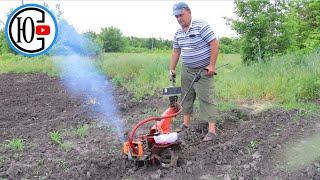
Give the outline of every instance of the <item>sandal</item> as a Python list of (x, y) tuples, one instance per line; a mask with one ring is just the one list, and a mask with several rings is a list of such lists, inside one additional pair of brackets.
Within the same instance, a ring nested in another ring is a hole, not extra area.
[(208, 132), (205, 136), (202, 141), (205, 142), (211, 141), (215, 141), (217, 139), (217, 135), (214, 133)]
[(187, 129), (188, 128), (190, 128), (184, 124), (182, 124), (176, 129), (176, 133), (177, 131), (178, 133), (183, 131)]

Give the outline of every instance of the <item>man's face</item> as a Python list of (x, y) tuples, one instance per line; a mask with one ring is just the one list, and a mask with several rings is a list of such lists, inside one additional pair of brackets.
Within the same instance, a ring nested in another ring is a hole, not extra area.
[(179, 24), (183, 27), (188, 27), (190, 25), (191, 21), (191, 12), (187, 10), (183, 9), (181, 14), (179, 15), (177, 15), (175, 16)]

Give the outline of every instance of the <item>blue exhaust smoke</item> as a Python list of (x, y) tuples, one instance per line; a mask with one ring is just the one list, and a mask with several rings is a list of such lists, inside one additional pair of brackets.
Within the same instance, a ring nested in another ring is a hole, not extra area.
[(59, 20), (59, 33), (57, 41), (51, 53), (57, 56), (62, 57), (62, 60), (57, 60), (57, 65), (61, 71), (61, 77), (65, 85), (74, 95), (82, 97), (85, 103), (86, 103), (91, 107), (93, 112), (102, 115), (102, 119), (105, 124), (115, 130), (120, 140), (124, 142), (123, 123), (119, 115), (118, 108), (113, 96), (113, 92), (111, 83), (107, 79), (105, 75), (99, 73), (93, 62), (93, 59), (89, 58), (90, 56), (94, 55), (99, 47), (96, 43), (94, 43), (87, 38), (81, 35), (70, 25), (64, 20)]

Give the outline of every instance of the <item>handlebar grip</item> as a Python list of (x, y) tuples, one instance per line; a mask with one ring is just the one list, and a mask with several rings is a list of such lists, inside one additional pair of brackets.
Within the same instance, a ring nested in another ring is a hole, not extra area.
[[(204, 70), (208, 71), (207, 67), (206, 69), (205, 67)], [(216, 71), (215, 73), (214, 71), (214, 75), (217, 75)]]

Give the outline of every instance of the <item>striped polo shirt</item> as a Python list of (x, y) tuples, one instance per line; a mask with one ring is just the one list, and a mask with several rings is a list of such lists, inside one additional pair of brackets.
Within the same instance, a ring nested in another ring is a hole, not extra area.
[(184, 65), (190, 68), (199, 68), (207, 66), (210, 62), (210, 57), (211, 49), (209, 43), (216, 38), (214, 33), (209, 24), (203, 21), (198, 20), (191, 21), (190, 27), (187, 32), (183, 32), (180, 27), (175, 34), (173, 44), (173, 48), (181, 49), (181, 54), (183, 61)]

